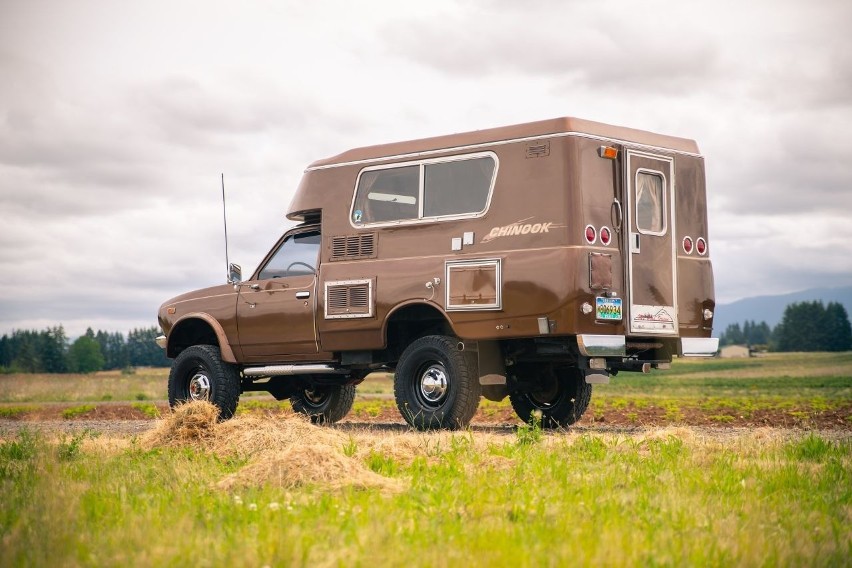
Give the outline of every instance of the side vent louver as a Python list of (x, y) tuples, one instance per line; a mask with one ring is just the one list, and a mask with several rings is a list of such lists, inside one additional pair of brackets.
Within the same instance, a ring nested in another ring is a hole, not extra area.
[(373, 283), (371, 279), (358, 280), (327, 282), (325, 286), (326, 295), (325, 302), (325, 319), (373, 317)]
[(331, 252), (330, 261), (363, 259), (376, 257), (376, 233), (364, 233), (366, 234), (343, 236), (337, 236), (331, 237)]
[(526, 158), (536, 158), (549, 156), (550, 152), (550, 141), (545, 141), (543, 142), (539, 142), (533, 143), (528, 145), (526, 151)]

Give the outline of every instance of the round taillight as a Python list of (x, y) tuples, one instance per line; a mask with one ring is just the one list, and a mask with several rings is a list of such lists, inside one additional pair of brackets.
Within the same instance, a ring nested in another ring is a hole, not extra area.
[(585, 228), (585, 237), (586, 241), (590, 244), (594, 244), (596, 240), (597, 235), (595, 227), (591, 225), (587, 225)]
[(682, 243), (683, 249), (686, 254), (691, 254), (693, 250), (693, 241), (690, 236), (686, 236), (685, 238), (684, 236)]
[(696, 243), (696, 251), (697, 251), (699, 255), (705, 255), (707, 251), (707, 244), (704, 238), (699, 238)]
[(603, 245), (608, 246), (611, 241), (611, 232), (609, 228), (604, 225), (600, 230), (600, 240)]

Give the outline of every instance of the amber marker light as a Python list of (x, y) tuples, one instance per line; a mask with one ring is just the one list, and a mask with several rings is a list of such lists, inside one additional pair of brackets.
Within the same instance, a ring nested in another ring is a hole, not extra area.
[(599, 153), (600, 157), (613, 160), (617, 158), (618, 154), (618, 150), (614, 147), (606, 146), (601, 146), (599, 149)]

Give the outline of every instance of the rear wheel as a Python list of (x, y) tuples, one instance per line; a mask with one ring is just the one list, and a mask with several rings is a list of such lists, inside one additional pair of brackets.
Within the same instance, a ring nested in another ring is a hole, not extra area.
[(185, 349), (175, 359), (170, 370), (168, 389), (169, 401), (171, 408), (186, 402), (201, 400), (209, 401), (218, 407), (220, 419), (231, 418), (235, 413), (239, 398), (240, 390), (239, 373), (236, 366), (222, 361), (219, 347), (210, 345), (195, 345)]
[(355, 385), (331, 385), (312, 387), (298, 391), (289, 398), (294, 411), (308, 415), (313, 423), (334, 423), (345, 417), (351, 409), (355, 398)]
[(567, 427), (579, 420), (588, 407), (592, 392), (592, 385), (586, 383), (583, 371), (569, 367), (556, 367), (544, 369), (537, 381), (531, 381), (526, 377), (522, 377), (523, 388), (510, 393), (509, 397), (512, 406), (519, 418), (525, 422), (532, 423), (540, 412), (541, 426), (545, 428)]
[(410, 425), (420, 430), (462, 428), (468, 425), (478, 407), (481, 389), (478, 379), (476, 356), (472, 353), (459, 350), (459, 340), (451, 336), (424, 336), (411, 343), (404, 351), (397, 366), (394, 381), (394, 391), (397, 405), (401, 414)]

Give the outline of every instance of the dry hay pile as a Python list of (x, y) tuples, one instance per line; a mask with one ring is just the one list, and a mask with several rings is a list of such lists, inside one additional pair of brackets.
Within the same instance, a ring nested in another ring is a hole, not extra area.
[(149, 449), (159, 447), (192, 447), (200, 450), (213, 436), (214, 430), (217, 424), (218, 410), (216, 406), (208, 402), (195, 402), (179, 406), (171, 415), (158, 422), (155, 428), (142, 436), (142, 445)]
[(423, 434), (405, 433), (407, 434), (389, 434), (381, 436), (364, 437), (360, 439), (357, 448), (356, 457), (367, 459), (374, 454), (380, 454), (404, 466), (410, 466), (416, 457), (423, 456), (429, 458), (440, 453), (435, 449), (430, 447), (427, 436)]
[(328, 489), (339, 489), (345, 487), (352, 487), (361, 489), (374, 488), (387, 492), (397, 492), (403, 490), (403, 483), (399, 480), (384, 477), (364, 467), (360, 461), (347, 457), (324, 444), (292, 445), (277, 456), (260, 460), (221, 480), (216, 487), (227, 490), (264, 484), (287, 489), (309, 484), (320, 485)]
[(219, 423), (217, 408), (209, 402), (195, 401), (178, 407), (142, 438), (142, 445), (149, 449), (163, 447), (181, 448), (187, 447), (200, 451), (208, 451), (220, 457), (240, 457), (252, 461), (245, 467), (216, 484), (221, 489), (265, 485), (290, 488), (308, 484), (315, 484), (327, 489), (338, 489), (342, 487), (375, 488), (390, 492), (402, 491), (403, 485), (399, 480), (383, 477), (366, 468), (361, 461), (344, 456), (341, 450), (350, 438), (330, 428), (314, 426), (306, 417), (239, 416)]

